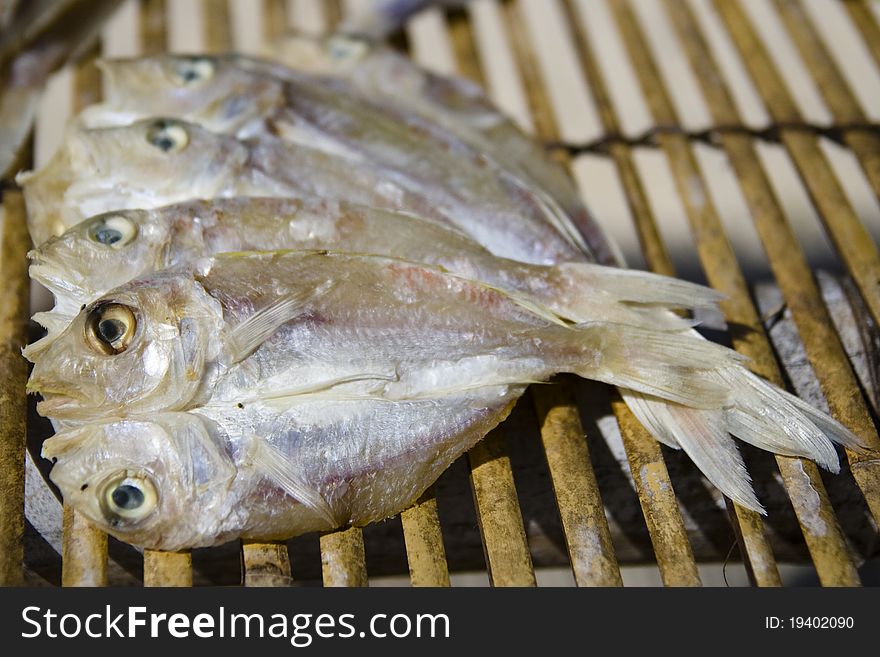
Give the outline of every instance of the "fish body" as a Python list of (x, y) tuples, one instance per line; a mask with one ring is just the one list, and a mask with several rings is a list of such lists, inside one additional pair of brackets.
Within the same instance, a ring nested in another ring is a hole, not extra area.
[(462, 277), (476, 280), (538, 302), (569, 322), (614, 321), (651, 327), (681, 328), (690, 324), (673, 314), (658, 312), (658, 308), (711, 305), (720, 297), (706, 288), (669, 278), (586, 263), (566, 263), (556, 266), (533, 265), (494, 256), (461, 232), (444, 224), (408, 214), (384, 211), (361, 205), (305, 196), (287, 199), (253, 197), (190, 202), (151, 210), (114, 211), (87, 219), (31, 252), (30, 276), (55, 294), (56, 308), (33, 318), (48, 328), (47, 337), (25, 349), (25, 355), (33, 361), (83, 306), (113, 288), (169, 267), (195, 267), (201, 259), (223, 252), (288, 249), (345, 251), (397, 257), (435, 265)]
[[(633, 375), (632, 388), (703, 406), (713, 398), (692, 397), (691, 386), (660, 393), (675, 377), (737, 359), (732, 351), (693, 338), (597, 321), (573, 326), (534, 302), (424, 264), (386, 257), (320, 251), (222, 254), (203, 263), (197, 271), (164, 271), (115, 289), (87, 306), (47, 349), (33, 370), (30, 387), (45, 394), (41, 407), (49, 416), (80, 421), (114, 414), (189, 409), (199, 405), (280, 396), (357, 377), (355, 385), (342, 387), (352, 394), (398, 400), (445, 394), (460, 387), (524, 384), (565, 370), (619, 383)], [(660, 368), (665, 374), (655, 381), (635, 381), (640, 366)], [(681, 372), (662, 369), (680, 357)], [(639, 345), (623, 342), (638, 336), (644, 341)], [(676, 351), (682, 339), (690, 353)]]
[(583, 259), (583, 254), (549, 224), (533, 223), (512, 214), (515, 210), (505, 191), (491, 184), (477, 191), (465, 202), (444, 179), (419, 181), (372, 162), (346, 157), (268, 136), (241, 141), (230, 136), (212, 133), (197, 125), (173, 119), (152, 119), (121, 127), (71, 130), (60, 148), (42, 170), (18, 176), (28, 208), (28, 222), (34, 244), (39, 244), (90, 216), (114, 209), (153, 208), (194, 198), (217, 198), (251, 195), (285, 197), (308, 195), (406, 212), (441, 221), (464, 232), (497, 255), (527, 262), (550, 263)]
[(328, 37), (315, 37), (304, 35), (287, 36), (274, 43), (266, 53), (267, 58), (279, 61), (290, 68), (317, 75), (343, 79), (362, 95), (385, 107), (402, 107), (409, 113), (423, 117), (458, 137), (475, 149), (485, 153), (547, 196), (551, 203), (556, 203), (584, 237), (598, 263), (623, 265), (622, 253), (607, 238), (587, 210), (572, 179), (559, 162), (554, 159), (543, 145), (525, 133), (512, 119), (497, 108), (480, 86), (462, 77), (439, 75), (420, 67), (411, 59), (387, 45), (343, 34)]
[[(230, 410), (208, 409), (185, 413), (166, 413), (148, 418), (107, 420), (58, 434), (44, 444), (44, 457), (58, 459), (50, 475), (68, 502), (99, 527), (125, 541), (153, 549), (177, 549), (218, 544), (238, 537), (276, 541), (300, 534), (381, 520), (408, 506), (458, 457), (505, 417), (521, 388), (499, 389), (470, 390), (441, 400), (417, 400), (392, 404), (376, 400), (342, 401), (303, 401), (289, 406), (283, 413), (267, 412), (252, 405)], [(134, 509), (120, 509), (112, 500), (113, 491), (124, 485), (144, 492), (143, 501)], [(96, 465), (94, 454), (103, 457)]]
[[(556, 201), (515, 171), (432, 119), (397, 106), (378, 103), (341, 78), (323, 78), (293, 70), (276, 63), (237, 56), (211, 57), (164, 56), (156, 58), (111, 61), (104, 64), (109, 100), (84, 112), (80, 118), (85, 126), (107, 126), (150, 116), (176, 117), (201, 124), (209, 130), (228, 132), (234, 130), (239, 137), (270, 132), (290, 141), (381, 168), (383, 177), (399, 186), (420, 188), (446, 215), (481, 214), (472, 226), (481, 230), (478, 242), (509, 232), (529, 241), (541, 263), (589, 259), (593, 255), (587, 242)], [(273, 87), (261, 100), (253, 98), (261, 83)], [(555, 244), (564, 241), (567, 254), (561, 254)], [(170, 78), (183, 81), (169, 92)], [(505, 257), (516, 257), (510, 252), (498, 252)]]

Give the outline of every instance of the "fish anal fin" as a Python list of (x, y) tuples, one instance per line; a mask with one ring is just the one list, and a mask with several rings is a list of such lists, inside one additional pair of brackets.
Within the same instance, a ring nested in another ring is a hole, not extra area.
[(289, 457), (262, 438), (256, 437), (250, 455), (251, 461), (256, 471), (268, 478), (291, 497), (308, 508), (323, 520), (327, 522), (330, 528), (334, 528), (344, 524), (345, 519), (335, 512), (330, 504), (317, 489), (297, 474), (297, 464), (293, 463)]

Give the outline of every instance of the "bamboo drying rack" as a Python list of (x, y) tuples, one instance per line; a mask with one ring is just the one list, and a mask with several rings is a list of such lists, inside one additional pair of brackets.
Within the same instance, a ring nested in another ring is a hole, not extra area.
[[(588, 149), (606, 155), (617, 169), (648, 269), (664, 274), (676, 274), (633, 154), (637, 147), (658, 148), (668, 161), (708, 283), (728, 296), (721, 306), (728, 324), (740, 328), (730, 336), (734, 347), (750, 358), (755, 372), (783, 386), (785, 378), (693, 152), (695, 139), (708, 140), (726, 156), (738, 180), (774, 276), (832, 414), (852, 429), (873, 450), (847, 454), (852, 485), (862, 498), (874, 532), (880, 521), (880, 443), (875, 422), (803, 251), (755, 150), (758, 138), (778, 141), (791, 157), (839, 257), (855, 283), (874, 323), (880, 325), (880, 255), (820, 147), (820, 138), (833, 134), (857, 159), (875, 194), (880, 197), (880, 133), (865, 115), (798, 0), (771, 0), (832, 114), (835, 125), (825, 129), (808, 125), (738, 0), (707, 0), (732, 40), (773, 121), (768, 130), (746, 129), (708, 41), (687, 0), (658, 0), (672, 24), (711, 113), (713, 127), (696, 135), (686, 131), (628, 0), (606, 0), (656, 127), (640, 140), (625, 138), (598, 57), (573, 0), (552, 0), (561, 6), (580, 67), (595, 103), (605, 136)], [(617, 554), (590, 455), (592, 423), (585, 429), (572, 380), (553, 385), (533, 387), (519, 403), (531, 406), (537, 423), (527, 428), (544, 453), (556, 507), (545, 512), (558, 515), (567, 559), (578, 585), (621, 585)], [(4, 211), (0, 279), (5, 282), (0, 328), (0, 584), (23, 583), (24, 461), (27, 407), (23, 388), (28, 369), (18, 350), (27, 340), (28, 286), (24, 256), (29, 247), (21, 194), (9, 185), (3, 195)], [(536, 577), (506, 436), (511, 427), (505, 422), (467, 455), (469, 477), (488, 578), (496, 586), (535, 586)], [(700, 574), (664, 453), (616, 396), (611, 400), (654, 556), (664, 585), (701, 585)], [(859, 585), (856, 560), (814, 463), (778, 456), (775, 465), (790, 499), (809, 556), (822, 585)], [(548, 92), (518, 0), (497, 2), (537, 137), (549, 143), (560, 142), (559, 112)], [(448, 586), (450, 579), (437, 499), (432, 489), (399, 517), (412, 585)], [(67, 586), (108, 584), (108, 539), (66, 506), (63, 512), (62, 584)], [(752, 584), (777, 587), (782, 581), (763, 517), (727, 501), (729, 519)], [(369, 582), (362, 529), (353, 528), (320, 536), (322, 579), (325, 586), (363, 586)], [(248, 585), (287, 585), (293, 580), (286, 544), (244, 543), (241, 550), (241, 580)], [(457, 68), (463, 76), (486, 83), (469, 14), (460, 11), (444, 17)], [(143, 552), (143, 584), (187, 587), (194, 582), (191, 553)], [(206, 51), (224, 51), (232, 48), (231, 16), (227, 0), (203, 0)], [(167, 46), (164, 0), (142, 0), (139, 6), (144, 53), (163, 52)], [(880, 65), (880, 28), (863, 0), (842, 2), (876, 62)], [(89, 57), (74, 69), (74, 110), (97, 100), (101, 84)], [(262, 0), (268, 39), (278, 35), (287, 23), (284, 0)], [(322, 2), (328, 25), (338, 21), (342, 11), (339, 0)]]

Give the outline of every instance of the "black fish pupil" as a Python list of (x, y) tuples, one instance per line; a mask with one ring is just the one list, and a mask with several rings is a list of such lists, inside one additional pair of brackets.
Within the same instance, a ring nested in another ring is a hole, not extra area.
[(144, 494), (140, 489), (134, 486), (125, 484), (119, 486), (114, 489), (111, 495), (114, 504), (120, 509), (131, 510), (139, 508), (144, 503)]
[(175, 141), (170, 137), (166, 135), (161, 135), (156, 137), (152, 141), (153, 145), (165, 152), (170, 151), (175, 145)]
[(96, 231), (95, 236), (97, 242), (107, 245), (111, 245), (121, 240), (123, 235), (117, 230), (110, 228), (101, 228)]
[(98, 331), (102, 339), (108, 343), (112, 343), (118, 340), (125, 332), (125, 326), (120, 320), (114, 319), (104, 319), (99, 322), (98, 327)]

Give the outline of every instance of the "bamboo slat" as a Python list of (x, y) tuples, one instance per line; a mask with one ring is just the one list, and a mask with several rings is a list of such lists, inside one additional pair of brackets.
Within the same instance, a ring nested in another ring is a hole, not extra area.
[(205, 52), (225, 52), (232, 49), (233, 42), (230, 18), (230, 10), (228, 0), (203, 0), (204, 46)]
[(264, 22), (267, 41), (270, 43), (279, 37), (283, 35), (287, 28), (287, 13), (285, 0), (264, 0), (263, 4), (264, 10)]
[[(811, 22), (800, 0), (774, 0), (774, 4), (805, 63), (831, 112), (835, 124), (841, 125), (867, 123), (867, 118), (858, 101)], [(843, 140), (856, 156), (876, 195), (880, 198), (880, 136), (874, 131), (863, 128), (843, 128)]]
[(244, 585), (250, 587), (265, 587), (288, 586), (293, 582), (287, 548), (285, 543), (281, 542), (269, 542), (271, 543), (242, 541), (242, 564)]
[[(332, 587), (343, 586), (368, 586), (368, 581), (362, 532), (357, 526), (323, 535), (320, 542), (324, 586)], [(324, 15), (324, 24), (327, 32), (331, 32), (342, 18), (342, 10), (337, 2), (331, 1), (321, 4)]]
[(141, 48), (144, 54), (158, 54), (167, 51), (166, 18), (166, 0), (140, 0), (140, 24)]
[[(525, 530), (507, 450), (505, 445), (503, 428), (498, 427), (468, 453), (471, 483), (489, 576), (493, 586), (535, 586), (536, 582)], [(468, 27), (463, 21), (456, 21), (450, 26), (456, 66), (459, 74), (478, 83), (483, 83), (482, 72), (478, 63), (471, 34), (460, 31)]]
[(433, 486), (422, 495), (416, 504), (401, 513), (401, 517), (411, 582), (414, 587), (448, 587), (450, 583), (448, 568)]
[(190, 550), (178, 552), (171, 552), (148, 550), (144, 550), (144, 586), (149, 587), (192, 587), (192, 559)]
[(85, 518), (66, 503), (63, 507), (62, 542), (62, 586), (69, 587), (86, 586), (91, 587), (106, 586), (108, 582), (108, 538), (106, 534), (95, 527)]
[(836, 249), (860, 290), (875, 321), (880, 323), (880, 256), (876, 245), (847, 198), (815, 135), (784, 126), (803, 122), (802, 116), (785, 83), (738, 2), (712, 0), (715, 10), (722, 18), (773, 120), (783, 126), (780, 131), (781, 139), (790, 154), (817, 209), (824, 225)]
[(0, 586), (23, 585), (23, 540), (25, 524), (24, 509), (25, 477), (24, 473), (25, 457), (27, 403), (25, 391), (28, 369), (20, 350), (27, 342), (27, 326), (29, 311), (29, 288), (26, 254), (30, 246), (24, 203), (21, 192), (9, 189), (3, 192), (3, 215), (0, 236), (0, 279), (4, 284), (4, 302), (0, 307), (0, 379), (4, 384), (0, 390)]
[(352, 527), (347, 529), (325, 534), (320, 537), (323, 583), (325, 587), (361, 587), (368, 586), (368, 577), (365, 558), (363, 535), (361, 529), (356, 527)]
[[(751, 137), (725, 132), (719, 139), (738, 177), (775, 277), (796, 324), (809, 360), (829, 405), (832, 415), (851, 429), (875, 453), (880, 447), (880, 441), (868, 407), (803, 252), (763, 169), (755, 164), (759, 159)], [(694, 17), (683, 4), (667, 0), (667, 7), (711, 111), (715, 122), (724, 125), (737, 124), (741, 119), (709, 48), (699, 31)], [(880, 474), (876, 457), (869, 454), (847, 451), (847, 455), (855, 478), (875, 519), (880, 525)]]
[[(62, 585), (71, 587), (80, 586), (107, 586), (108, 553), (107, 535), (95, 527), (69, 505), (63, 504), (62, 543)], [(75, 114), (88, 105), (99, 101), (101, 92), (100, 74), (94, 62), (98, 54), (97, 49), (74, 67), (71, 109)]]
[(848, 12), (854, 24), (861, 34), (865, 44), (873, 57), (874, 61), (880, 66), (880, 29), (868, 5), (868, 0), (842, 0), (842, 4)]
[[(677, 191), (683, 202), (702, 266), (712, 287), (728, 296), (720, 305), (729, 325), (746, 328), (746, 333), (737, 331), (732, 335), (733, 347), (750, 358), (753, 371), (778, 385), (784, 385), (781, 373), (740, 269), (711, 200), (707, 186), (688, 141), (683, 135), (668, 133), (658, 135), (658, 140), (671, 165)], [(784, 457), (776, 458), (786, 489), (791, 497), (803, 534), (823, 584), (858, 585), (859, 579), (815, 463)], [(678, 124), (678, 118), (653, 60), (649, 55), (644, 37), (627, 3), (623, 0), (611, 0), (611, 8), (655, 121), (661, 125)], [(810, 500), (813, 506), (805, 507), (804, 500)], [(821, 524), (814, 521), (817, 515), (822, 519)], [(728, 7), (735, 3), (721, 3)]]
[(471, 470), (471, 481), (489, 577), (493, 586), (536, 586), (536, 581), (509, 459), (504, 441), (503, 427), (498, 427), (491, 432), (467, 454)]

